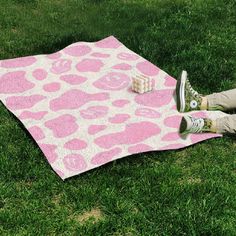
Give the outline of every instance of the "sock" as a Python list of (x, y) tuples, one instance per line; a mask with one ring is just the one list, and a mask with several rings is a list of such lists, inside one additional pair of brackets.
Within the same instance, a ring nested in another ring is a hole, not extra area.
[(200, 108), (202, 110), (207, 110), (208, 108), (208, 102), (207, 97), (203, 97), (202, 95), (201, 99), (201, 103)]
[(216, 127), (216, 122), (208, 118), (203, 118), (204, 122), (204, 125), (202, 129), (203, 132), (210, 132), (215, 133), (217, 132)]
[(216, 133), (217, 133), (217, 129), (216, 122), (214, 119), (212, 122), (211, 128), (211, 132)]

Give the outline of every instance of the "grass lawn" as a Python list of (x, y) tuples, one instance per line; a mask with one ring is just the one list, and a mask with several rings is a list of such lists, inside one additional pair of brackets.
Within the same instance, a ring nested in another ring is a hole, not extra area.
[[(236, 235), (236, 137), (209, 140), (181, 150), (149, 153), (130, 156), (69, 179), (64, 182), (54, 173), (40, 150), (26, 132), (22, 125), (0, 104), (0, 235), (102, 235), (218, 235)], [(194, 88), (205, 94), (236, 87), (236, 4), (235, 0), (91, 0), (0, 0), (0, 59), (55, 52), (76, 41), (95, 41), (113, 34), (129, 48), (157, 65), (175, 78), (183, 68), (188, 71)]]

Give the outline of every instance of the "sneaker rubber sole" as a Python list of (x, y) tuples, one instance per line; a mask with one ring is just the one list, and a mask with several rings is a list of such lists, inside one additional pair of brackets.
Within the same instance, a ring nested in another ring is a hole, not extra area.
[(182, 117), (182, 120), (181, 121), (179, 130), (180, 134), (186, 134), (187, 132), (186, 133), (187, 127), (187, 122), (185, 118), (186, 117)]
[(179, 112), (184, 112), (185, 110), (185, 85), (187, 76), (187, 72), (186, 71), (182, 71), (180, 79), (177, 81), (176, 90), (177, 104), (177, 108)]

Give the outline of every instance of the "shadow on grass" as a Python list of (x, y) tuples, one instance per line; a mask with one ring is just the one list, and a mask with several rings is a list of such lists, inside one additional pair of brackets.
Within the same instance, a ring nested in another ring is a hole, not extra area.
[(92, 42), (99, 40), (99, 38), (98, 37), (94, 37), (85, 32), (78, 32), (80, 33), (64, 35), (61, 37), (60, 38), (58, 37), (52, 41), (48, 41), (46, 42), (40, 41), (40, 43), (36, 46), (33, 49), (34, 53), (43, 54), (49, 54), (54, 53), (63, 49), (71, 44), (75, 43), (79, 41)]

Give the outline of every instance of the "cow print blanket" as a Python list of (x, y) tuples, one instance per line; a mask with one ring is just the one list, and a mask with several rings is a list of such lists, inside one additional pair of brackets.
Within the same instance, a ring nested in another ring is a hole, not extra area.
[[(180, 137), (178, 132), (181, 116), (176, 109), (175, 96), (175, 90), (176, 80), (159, 68), (130, 50), (114, 37), (111, 36), (97, 42), (77, 42), (53, 54), (32, 56), (4, 60), (0, 60), (0, 98), (2, 102), (23, 124), (37, 143), (55, 172), (63, 179), (82, 173), (112, 161), (132, 154), (157, 150), (166, 150), (182, 148), (206, 139), (221, 136), (214, 134), (192, 134), (185, 138)], [(154, 90), (144, 94), (137, 94), (131, 90), (131, 78), (139, 73), (151, 77), (155, 82)], [(223, 116), (221, 112), (201, 112), (193, 112), (191, 115), (208, 117)]]

